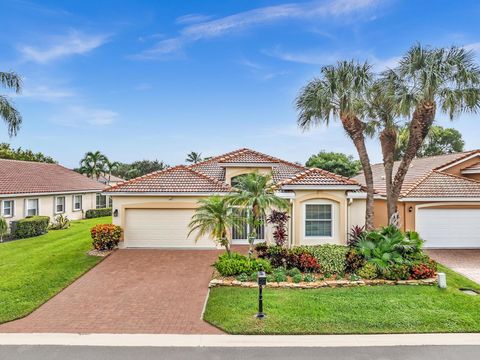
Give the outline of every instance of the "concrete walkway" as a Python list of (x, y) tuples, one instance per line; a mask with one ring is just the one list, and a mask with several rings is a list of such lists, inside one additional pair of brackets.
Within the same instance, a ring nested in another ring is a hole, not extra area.
[(480, 250), (475, 249), (455, 250), (428, 250), (429, 255), (438, 262), (446, 266), (480, 284)]

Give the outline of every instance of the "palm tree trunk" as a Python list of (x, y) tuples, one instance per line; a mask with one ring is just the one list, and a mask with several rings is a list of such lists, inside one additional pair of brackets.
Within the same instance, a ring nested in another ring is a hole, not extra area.
[(396, 204), (399, 198), (404, 180), (412, 161), (416, 156), (433, 123), (435, 118), (436, 106), (434, 102), (427, 102), (417, 106), (413, 114), (409, 129), (409, 138), (406, 150), (395, 176), (391, 192), (391, 201)]
[(365, 225), (366, 230), (372, 230), (374, 227), (374, 191), (373, 176), (368, 154), (365, 143), (364, 130), (364, 124), (355, 116), (341, 116), (342, 125), (354, 144), (358, 153), (364, 174), (367, 190), (366, 206)]
[(397, 134), (395, 129), (391, 128), (385, 128), (380, 134), (380, 141), (382, 150), (385, 175), (386, 188), (387, 198), (387, 210), (388, 220), (391, 224), (392, 217), (397, 211), (397, 205), (396, 201), (392, 201), (393, 172), (395, 148), (396, 148)]

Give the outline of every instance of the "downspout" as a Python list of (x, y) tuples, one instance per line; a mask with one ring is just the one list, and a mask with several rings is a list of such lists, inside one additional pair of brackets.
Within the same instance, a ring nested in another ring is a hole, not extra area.
[(289, 244), (289, 248), (292, 248), (294, 243), (294, 232), (295, 234), (294, 227), (294, 203), (293, 199), (290, 199), (291, 208), (290, 225), (290, 237), (289, 235), (290, 240)]

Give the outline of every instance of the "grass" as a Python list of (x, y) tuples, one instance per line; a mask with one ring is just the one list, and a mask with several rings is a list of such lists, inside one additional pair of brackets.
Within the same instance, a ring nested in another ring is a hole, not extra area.
[(105, 223), (111, 223), (111, 217), (104, 217), (88, 220), (72, 221), (70, 229), (52, 231), (42, 236), (0, 244), (0, 323), (10, 321), (27, 315), (101, 261), (99, 257), (88, 256), (86, 252), (91, 249), (90, 228), (96, 224)]
[(479, 285), (441, 265), (439, 270), (447, 273), (448, 289), (440, 289), (435, 286), (377, 286), (371, 287), (311, 289), (307, 290), (289, 289), (265, 289), (264, 294), (264, 308), (267, 318), (260, 320), (253, 318), (256, 312), (258, 289), (227, 287), (212, 288), (204, 316), (205, 320), (231, 334), (355, 334), (378, 333), (416, 333), (439, 332), (480, 332), (480, 296), (467, 295), (457, 290), (463, 286), (480, 290)]

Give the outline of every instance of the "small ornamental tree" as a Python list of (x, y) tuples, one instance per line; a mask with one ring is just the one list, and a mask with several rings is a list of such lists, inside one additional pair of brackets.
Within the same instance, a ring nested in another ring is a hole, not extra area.
[(285, 212), (281, 211), (273, 210), (267, 218), (267, 222), (273, 224), (275, 228), (273, 232), (273, 236), (275, 243), (279, 246), (283, 246), (286, 244), (288, 236), (286, 226), (286, 224), (291, 217)]
[(98, 224), (91, 229), (92, 244), (95, 250), (102, 251), (112, 250), (117, 247), (121, 239), (122, 231), (121, 227), (111, 224)]
[(5, 219), (6, 218), (4, 218), (0, 216), (0, 242), (3, 242), (3, 237), (7, 234), (8, 230), (8, 225)]

